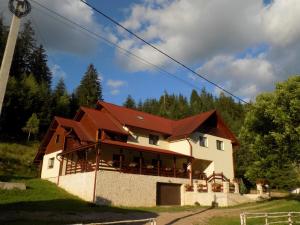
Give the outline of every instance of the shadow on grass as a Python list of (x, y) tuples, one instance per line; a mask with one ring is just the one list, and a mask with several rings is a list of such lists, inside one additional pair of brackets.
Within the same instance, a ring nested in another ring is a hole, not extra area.
[(12, 175), (0, 175), (0, 181), (5, 182), (21, 182), (25, 180), (29, 180), (34, 178), (36, 178), (32, 176), (28, 176)]
[(167, 225), (171, 225), (183, 219), (194, 216), (195, 215), (197, 215), (205, 212), (214, 208), (215, 207), (212, 207), (208, 208), (195, 212), (179, 218), (177, 218), (173, 220), (166, 224)]
[(156, 213), (142, 210), (107, 206), (101, 206), (75, 199), (55, 199), (57, 200), (41, 201), (25, 201), (13, 203), (0, 204), (0, 224), (60, 224), (81, 223), (102, 222), (106, 222), (122, 220), (144, 219), (149, 218), (155, 218), (159, 215)]

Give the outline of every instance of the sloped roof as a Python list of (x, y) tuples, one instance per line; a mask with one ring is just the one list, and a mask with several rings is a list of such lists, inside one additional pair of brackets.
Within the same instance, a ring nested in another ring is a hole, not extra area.
[(120, 123), (113, 118), (112, 117), (112, 116), (107, 113), (103, 111), (100, 111), (98, 110), (85, 107), (81, 107), (80, 109), (86, 113), (90, 118), (94, 124), (98, 129), (104, 129), (109, 131), (116, 132), (122, 134), (128, 134), (122, 127)]
[(212, 114), (216, 112), (217, 111), (214, 110), (206, 112), (200, 114), (182, 119), (181, 120), (173, 121), (173, 129), (171, 137), (168, 139), (175, 139), (178, 137), (182, 137), (190, 134), (194, 131), (209, 118)]
[(80, 140), (85, 141), (93, 142), (95, 141), (88, 133), (82, 125), (81, 123), (73, 120), (60, 117), (55, 117), (55, 120), (63, 127), (68, 128), (72, 128)]
[(103, 107), (111, 114), (113, 115), (115, 119), (119, 121), (120, 124), (149, 130), (169, 135), (172, 135), (172, 125), (173, 121), (169, 119), (163, 118), (158, 116), (143, 112), (119, 106), (109, 103), (101, 101), (98, 101), (98, 106)]

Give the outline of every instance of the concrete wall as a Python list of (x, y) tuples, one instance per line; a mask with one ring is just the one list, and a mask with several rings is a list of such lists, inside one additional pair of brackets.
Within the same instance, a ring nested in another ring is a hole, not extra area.
[[(43, 160), (41, 175), (42, 180), (43, 179), (46, 179), (52, 182), (56, 182), (59, 173), (59, 169), (60, 163), (57, 159), (56, 157), (58, 154), (62, 152), (62, 150), (61, 150), (48, 154), (44, 155)], [(48, 168), (48, 162), (50, 158), (54, 158), (54, 164), (53, 168)]]
[[(93, 201), (94, 180), (94, 178), (95, 172), (93, 171), (91, 172), (73, 174), (62, 176), (60, 176), (59, 181), (59, 187), (63, 188), (64, 189), (70, 193), (75, 195), (86, 201)], [(109, 186), (107, 188), (109, 191)]]
[(98, 172), (97, 179), (96, 194), (97, 204), (109, 204), (121, 206), (128, 206), (137, 207), (142, 206), (147, 207), (156, 206), (156, 191), (158, 182), (167, 183), (185, 184), (189, 182), (189, 180), (180, 178), (165, 177), (142, 175), (132, 174), (128, 174), (110, 171), (100, 171)]

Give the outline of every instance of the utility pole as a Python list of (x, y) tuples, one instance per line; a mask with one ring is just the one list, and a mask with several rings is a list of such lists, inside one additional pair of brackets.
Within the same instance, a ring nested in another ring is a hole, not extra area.
[(20, 22), (21, 18), (22, 17), (26, 16), (31, 11), (31, 7), (30, 3), (26, 0), (9, 0), (8, 6), (10, 11), (13, 13), (13, 16), (10, 28), (4, 53), (0, 70), (0, 116), (1, 114), (2, 109), (6, 88), (7, 84), (10, 70), (14, 52), (17, 39), (20, 26)]

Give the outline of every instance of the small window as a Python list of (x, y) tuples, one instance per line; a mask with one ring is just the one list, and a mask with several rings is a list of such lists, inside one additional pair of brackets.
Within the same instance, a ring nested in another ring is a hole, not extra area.
[(59, 143), (60, 141), (60, 135), (56, 135), (55, 143)]
[(48, 169), (52, 169), (54, 166), (54, 157), (50, 158), (49, 157), (48, 164)]
[(150, 134), (149, 137), (149, 144), (154, 145), (158, 145), (159, 136)]
[(216, 143), (217, 149), (220, 150), (224, 150), (224, 146), (223, 141), (217, 140)]
[(205, 147), (207, 147), (207, 137), (201, 136), (200, 135), (199, 140), (200, 146)]

